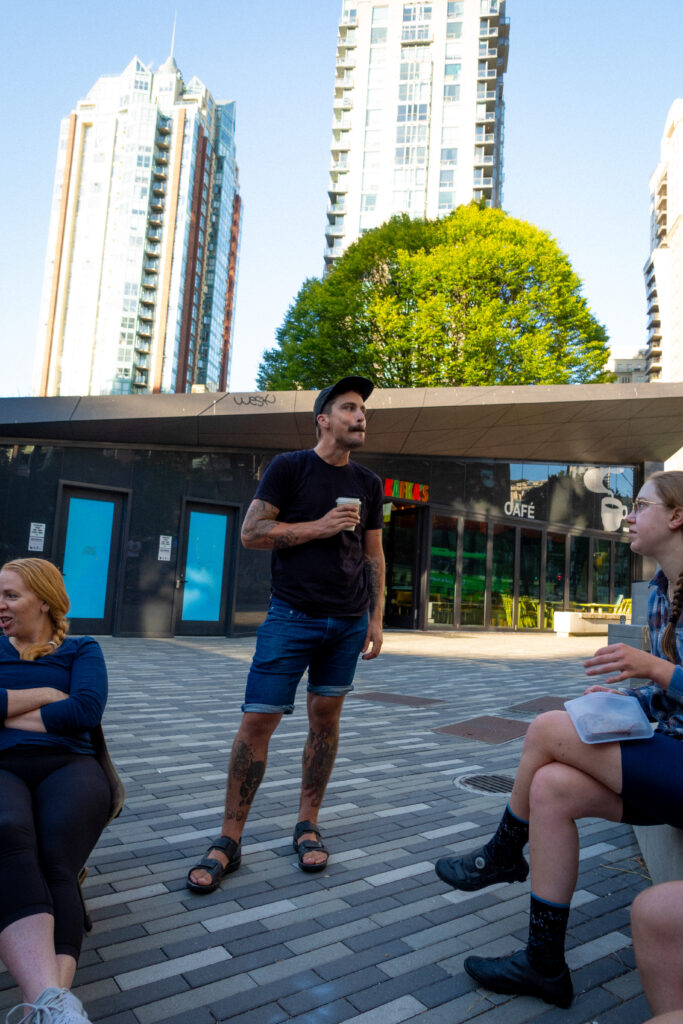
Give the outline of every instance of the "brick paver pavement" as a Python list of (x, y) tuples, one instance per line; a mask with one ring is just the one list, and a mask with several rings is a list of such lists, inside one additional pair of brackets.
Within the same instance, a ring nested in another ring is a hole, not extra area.
[[(294, 714), (284, 719), (271, 744), (268, 768), (245, 831), (242, 868), (209, 897), (186, 891), (185, 874), (209, 844), (220, 820), (228, 749), (236, 729), (253, 639), (102, 639), (110, 674), (110, 698), (104, 722), (109, 745), (129, 793), (123, 815), (106, 830), (91, 858), (84, 890), (95, 927), (85, 941), (75, 988), (94, 1022), (105, 1024), (211, 1024), (222, 1021), (256, 1024), (352, 1022), (356, 1024), (450, 1024), (477, 1019), (478, 1024), (589, 1024), (637, 1024), (649, 1017), (630, 946), (629, 906), (637, 892), (649, 884), (630, 826), (583, 821), (581, 867), (568, 930), (568, 957), (578, 994), (570, 1010), (559, 1010), (534, 999), (501, 997), (478, 989), (461, 967), (469, 952), (504, 954), (525, 942), (529, 884), (500, 885), (475, 894), (454, 893), (436, 878), (432, 865), (439, 856), (470, 847), (490, 835), (504, 806), (506, 795), (472, 792), (457, 782), (468, 774), (514, 775), (522, 739), (492, 744), (434, 731), (441, 726), (488, 714), (530, 722), (532, 714), (510, 709), (541, 695), (578, 696), (586, 686), (580, 663), (601, 642), (595, 639), (515, 634), (446, 635), (389, 633), (381, 659), (359, 666), (356, 690), (433, 699), (418, 705), (348, 698), (344, 710), (339, 754), (320, 822), (333, 857), (325, 873), (307, 874), (298, 871), (290, 842), (297, 808), (301, 750), (307, 729), (303, 689)], [(9, 976), (1, 974), (0, 1012), (19, 1000)]]

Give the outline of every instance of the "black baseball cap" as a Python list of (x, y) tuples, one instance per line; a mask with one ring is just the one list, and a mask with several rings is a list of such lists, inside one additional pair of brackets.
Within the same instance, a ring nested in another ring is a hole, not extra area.
[(374, 384), (367, 378), (360, 376), (347, 376), (320, 391), (315, 401), (314, 408), (314, 421), (317, 425), (317, 417), (322, 412), (325, 405), (332, 399), (338, 395), (351, 391), (359, 393), (365, 402), (374, 389)]

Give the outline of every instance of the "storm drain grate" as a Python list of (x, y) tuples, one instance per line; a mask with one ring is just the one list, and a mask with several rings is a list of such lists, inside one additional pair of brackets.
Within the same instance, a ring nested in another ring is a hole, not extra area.
[(461, 788), (469, 791), (481, 793), (511, 793), (513, 788), (514, 778), (506, 775), (487, 775), (476, 775), (459, 777), (454, 780), (455, 784)]

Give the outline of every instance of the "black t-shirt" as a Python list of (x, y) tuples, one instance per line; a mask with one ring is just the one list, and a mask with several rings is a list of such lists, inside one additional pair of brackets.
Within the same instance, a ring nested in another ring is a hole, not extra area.
[(360, 523), (353, 532), (344, 530), (332, 537), (310, 541), (293, 547), (273, 550), (271, 562), (272, 594), (311, 616), (359, 617), (366, 611), (371, 600), (364, 560), (364, 535), (366, 530), (382, 529), (383, 495), (381, 481), (372, 471), (351, 461), (345, 466), (332, 466), (311, 450), (278, 454), (268, 466), (254, 497), (279, 508), (278, 522), (310, 522), (321, 518), (335, 506), (337, 497), (356, 497), (361, 500)]

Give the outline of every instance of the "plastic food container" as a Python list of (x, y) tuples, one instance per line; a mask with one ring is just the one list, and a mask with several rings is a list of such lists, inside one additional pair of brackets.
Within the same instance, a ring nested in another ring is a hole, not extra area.
[(654, 726), (648, 719), (639, 703), (635, 698), (616, 693), (599, 691), (565, 702), (565, 706), (581, 740), (588, 744), (652, 738)]

